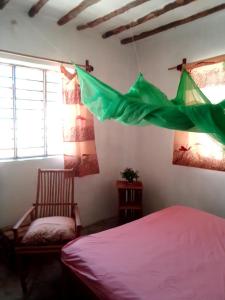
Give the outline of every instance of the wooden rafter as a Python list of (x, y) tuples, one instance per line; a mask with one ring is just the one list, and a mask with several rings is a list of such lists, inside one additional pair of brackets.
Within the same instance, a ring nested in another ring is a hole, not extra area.
[(91, 6), (101, 1), (102, 0), (83, 0), (82, 2), (68, 13), (58, 20), (58, 25), (63, 25), (67, 23), (71, 20), (73, 19), (83, 11), (90, 6)]
[(0, 9), (3, 9), (5, 6), (9, 1), (10, 0), (0, 0)]
[(140, 25), (148, 21), (166, 13), (177, 8), (188, 4), (197, 0), (177, 0), (175, 1), (170, 3), (166, 5), (162, 8), (151, 12), (140, 18), (135, 21), (132, 22), (118, 27), (106, 32), (102, 35), (103, 38), (107, 38), (113, 35), (118, 34), (133, 27)]
[(202, 18), (217, 12), (225, 9), (225, 4), (221, 4), (217, 6), (207, 10), (205, 10), (196, 14), (190, 16), (186, 18), (169, 23), (149, 31), (143, 32), (137, 35), (132, 36), (134, 37), (129, 37), (121, 40), (122, 45), (123, 44), (127, 44), (153, 35), (170, 29), (187, 23), (191, 22), (200, 18)]
[(85, 24), (79, 25), (77, 26), (77, 30), (82, 30), (88, 28), (92, 28), (98, 25), (111, 19), (112, 18), (124, 13), (131, 9), (151, 0), (135, 0), (131, 2), (107, 14), (92, 21)]
[(32, 6), (28, 13), (28, 14), (30, 17), (34, 17), (40, 10), (48, 1), (49, 0), (39, 0), (37, 3)]

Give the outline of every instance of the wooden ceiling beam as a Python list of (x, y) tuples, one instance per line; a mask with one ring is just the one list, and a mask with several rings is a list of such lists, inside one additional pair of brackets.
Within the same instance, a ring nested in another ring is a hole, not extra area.
[(132, 36), (121, 40), (121, 44), (127, 44), (153, 35), (170, 29), (176, 27), (193, 21), (207, 16), (225, 9), (225, 4), (221, 4), (219, 5), (214, 7), (210, 9), (205, 10), (196, 14), (190, 16), (186, 18), (175, 21), (164, 25), (149, 31), (143, 32), (137, 35)]
[(164, 14), (179, 7), (189, 4), (197, 0), (177, 0), (175, 1), (165, 5), (164, 7), (151, 12), (140, 18), (135, 21), (132, 22), (118, 27), (106, 32), (102, 35), (103, 38), (107, 38), (113, 35), (119, 34), (120, 33), (131, 28), (142, 24), (152, 19), (159, 17), (159, 16)]
[(0, 9), (3, 9), (9, 1), (10, 0), (0, 0)]
[(88, 28), (92, 28), (115, 17), (124, 13), (131, 9), (143, 4), (146, 2), (150, 1), (152, 0), (135, 0), (131, 2), (107, 14), (92, 21), (85, 24), (82, 24), (77, 26), (77, 30), (83, 30)]
[(38, 2), (31, 7), (28, 13), (28, 14), (30, 17), (34, 17), (40, 10), (48, 1), (49, 0), (39, 0)]
[(67, 23), (71, 20), (73, 19), (87, 8), (101, 1), (102, 0), (83, 0), (80, 4), (73, 9), (57, 21), (58, 25), (63, 25)]

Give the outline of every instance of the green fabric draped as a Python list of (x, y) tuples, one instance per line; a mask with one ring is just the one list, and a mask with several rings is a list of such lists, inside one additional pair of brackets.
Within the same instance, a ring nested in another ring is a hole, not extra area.
[(123, 94), (102, 82), (82, 69), (76, 66), (76, 70), (80, 84), (81, 90), (81, 100), (96, 117), (102, 121), (106, 119), (114, 119), (119, 122), (129, 125), (138, 125), (140, 126), (152, 124), (162, 127), (175, 130), (198, 132), (207, 133), (214, 137), (216, 140), (225, 145), (225, 99), (217, 104), (212, 104), (207, 97), (203, 94), (187, 71), (183, 70), (178, 88), (176, 98), (169, 100), (165, 94), (149, 82), (145, 80), (141, 73), (127, 93)]

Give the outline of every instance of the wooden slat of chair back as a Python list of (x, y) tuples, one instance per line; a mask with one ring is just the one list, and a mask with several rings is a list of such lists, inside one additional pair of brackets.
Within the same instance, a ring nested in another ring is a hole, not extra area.
[(74, 200), (74, 178), (71, 174), (73, 170), (72, 169), (64, 170), (48, 170), (38, 169), (38, 182), (37, 187), (36, 210), (36, 218), (51, 216), (66, 216), (71, 217), (73, 216)]

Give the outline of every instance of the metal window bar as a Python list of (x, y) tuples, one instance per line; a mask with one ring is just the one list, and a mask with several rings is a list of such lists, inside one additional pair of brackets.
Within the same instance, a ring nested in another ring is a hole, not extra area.
[(44, 156), (47, 156), (47, 91), (46, 74), (46, 70), (43, 70), (43, 88), (44, 104)]
[(12, 65), (12, 80), (13, 88), (12, 86), (13, 90), (13, 131), (14, 147), (14, 158), (18, 157), (17, 156), (17, 147), (16, 130), (16, 117), (17, 119), (16, 112), (16, 79), (15, 75), (16, 77), (15, 71), (16, 73), (15, 67), (16, 66)]
[[(17, 155), (16, 155), (15, 159), (25, 158), (32, 157), (41, 157), (45, 156), (45, 152), (44, 151), (44, 155), (34, 155), (28, 156), (26, 155), (18, 156), (18, 145), (15, 146), (17, 146), (16, 151), (17, 151)], [(41, 148), (45, 145), (41, 145), (42, 144), (38, 145), (34, 146), (36, 147), (31, 146), (29, 147), (21, 147), (25, 150), (26, 149), (30, 149)], [(43, 77), (43, 69), (33, 67), (29, 67), (25, 66), (26, 70), (28, 68), (34, 70), (34, 69), (36, 70), (40, 70), (42, 74), (42, 79)], [(20, 110), (24, 111), (28, 111), (28, 110), (32, 111), (36, 111), (38, 109), (24, 109), (24, 108)], [(15, 64), (15, 68), (19, 67), (20, 68), (24, 66), (16, 65)], [(18, 134), (16, 132), (16, 139), (18, 138)], [(44, 109), (43, 111), (43, 120), (44, 118)], [(27, 78), (26, 80), (30, 81), (30, 77), (29, 79)], [(34, 91), (32, 90), (28, 91), (30, 92)], [(28, 102), (29, 100), (30, 99), (26, 99)], [(15, 76), (15, 80), (17, 79)], [(31, 102), (32, 100), (32, 99), (30, 100)], [(42, 102), (44, 100), (43, 98)], [(18, 100), (19, 102), (19, 97)], [(43, 82), (42, 80), (41, 82)], [(17, 89), (16, 90), (17, 92)], [(16, 102), (17, 104), (17, 101)], [(17, 112), (17, 109), (16, 110)]]

